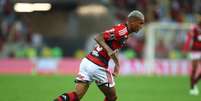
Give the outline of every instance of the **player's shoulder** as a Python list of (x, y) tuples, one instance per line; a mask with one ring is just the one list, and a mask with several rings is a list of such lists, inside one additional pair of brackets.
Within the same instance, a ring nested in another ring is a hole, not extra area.
[(113, 27), (117, 30), (121, 30), (127, 28), (125, 24), (123, 23), (121, 23), (116, 25)]
[(115, 30), (120, 36), (125, 35), (129, 32), (128, 31), (126, 25), (127, 24), (122, 23), (117, 25), (114, 27)]
[(126, 29), (126, 28), (125, 24), (118, 24), (113, 26), (111, 26), (113, 27), (105, 31), (106, 32), (116, 32), (120, 30)]

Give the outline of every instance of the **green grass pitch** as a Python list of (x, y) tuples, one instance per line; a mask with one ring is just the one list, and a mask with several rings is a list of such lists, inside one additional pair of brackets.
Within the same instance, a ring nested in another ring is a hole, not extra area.
[[(121, 76), (117, 78), (116, 79), (116, 85), (118, 97), (118, 101), (201, 101), (201, 94), (198, 96), (190, 96), (189, 93), (189, 81), (188, 77), (184, 76), (180, 76), (176, 77), (174, 76), (169, 77), (165, 76), (161, 77), (153, 76), (147, 77), (149, 76)], [(72, 76), (41, 76), (21, 75), (0, 75), (0, 101), (51, 101), (57, 96), (67, 91), (72, 91), (74, 88), (74, 77)], [(83, 101), (103, 101), (104, 97), (102, 93), (99, 90), (93, 82), (88, 91), (82, 100)], [(201, 83), (199, 83), (198, 87), (201, 88)]]

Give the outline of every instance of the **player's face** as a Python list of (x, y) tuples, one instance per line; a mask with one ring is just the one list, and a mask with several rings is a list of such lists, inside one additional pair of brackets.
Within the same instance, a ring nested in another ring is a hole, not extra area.
[(200, 14), (198, 20), (199, 18), (199, 25), (201, 29), (201, 16)]
[(144, 20), (140, 19), (136, 19), (138, 20), (135, 20), (130, 23), (131, 29), (133, 32), (137, 32), (142, 28), (144, 24)]

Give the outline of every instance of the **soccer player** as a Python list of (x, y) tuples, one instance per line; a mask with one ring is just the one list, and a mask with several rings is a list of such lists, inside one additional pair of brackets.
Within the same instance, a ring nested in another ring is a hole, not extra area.
[[(198, 82), (201, 78), (201, 71), (200, 74), (198, 70), (201, 58), (201, 17), (200, 14), (198, 18), (199, 20), (198, 24), (192, 25), (189, 32), (187, 33), (188, 37), (187, 35), (187, 40), (185, 45), (185, 49), (186, 51), (189, 47), (190, 49), (190, 53), (189, 55), (192, 62), (192, 69), (190, 75), (190, 92), (188, 92), (192, 95), (198, 95), (199, 93), (199, 91), (196, 85), (197, 85)], [(197, 74), (199, 75), (196, 75)]]
[[(101, 34), (100, 34), (95, 37), (95, 41), (97, 42), (97, 45), (93, 51), (91, 52), (83, 59), (82, 60), (80, 65), (80, 69), (75, 81), (76, 82), (75, 91), (62, 94), (57, 98), (53, 101), (80, 101), (87, 91), (89, 86), (94, 80), (98, 87), (101, 91), (102, 91), (105, 96), (105, 97), (104, 101), (116, 101), (117, 97), (115, 87), (115, 83), (113, 77), (113, 76), (117, 76), (119, 73), (119, 66), (120, 68), (118, 57), (117, 59), (118, 50), (125, 46), (126, 42), (126, 41), (132, 34), (132, 32), (137, 32), (143, 27), (144, 23), (144, 16), (140, 11), (136, 10), (134, 10), (128, 15), (128, 19), (126, 23), (119, 24), (108, 30), (107, 30)], [(114, 61), (115, 65), (113, 73), (111, 73), (108, 69), (108, 62), (110, 58)]]

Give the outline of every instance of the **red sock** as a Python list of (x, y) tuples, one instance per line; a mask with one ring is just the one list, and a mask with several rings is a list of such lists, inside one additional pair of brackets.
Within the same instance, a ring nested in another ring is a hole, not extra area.
[(68, 97), (69, 97), (69, 101), (80, 101), (76, 93), (74, 92), (69, 92), (71, 93), (67, 93)]
[(53, 101), (80, 101), (76, 93), (75, 92), (71, 92), (69, 93), (65, 93), (60, 96), (56, 99)]
[(58, 98), (54, 99), (54, 101), (63, 101), (63, 100), (60, 95)]

